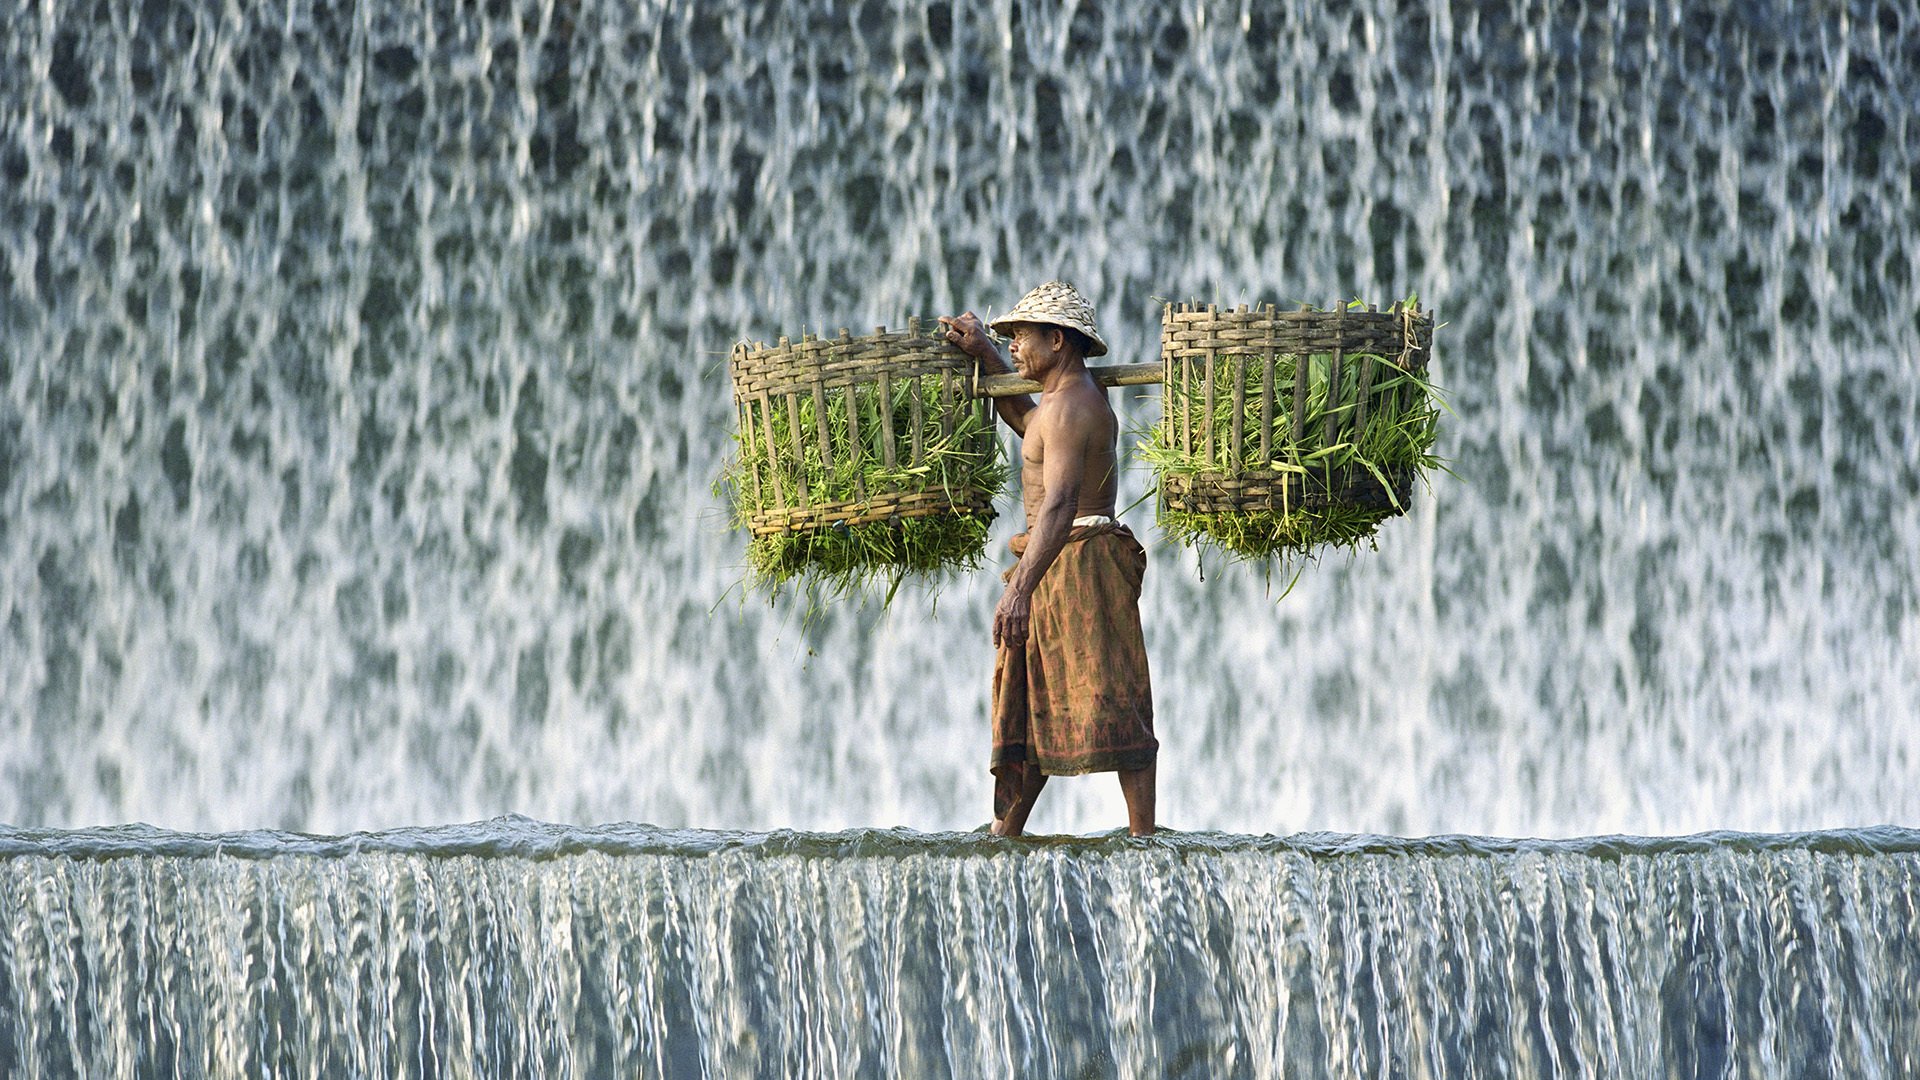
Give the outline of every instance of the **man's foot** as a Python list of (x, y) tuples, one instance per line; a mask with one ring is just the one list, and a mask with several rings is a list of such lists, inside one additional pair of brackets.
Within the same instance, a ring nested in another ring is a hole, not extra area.
[(1152, 835), (1155, 831), (1155, 793), (1157, 764), (1150, 764), (1144, 768), (1136, 770), (1123, 770), (1118, 772), (1119, 781), (1128, 811), (1130, 834), (1137, 837)]
[(1048, 778), (1038, 767), (1029, 763), (1023, 766), (1017, 763), (1002, 768), (1016, 771), (996, 776), (996, 810), (1004, 812), (993, 821), (992, 832), (996, 836), (1015, 837), (1023, 834), (1024, 826), (1040, 792), (1046, 784)]

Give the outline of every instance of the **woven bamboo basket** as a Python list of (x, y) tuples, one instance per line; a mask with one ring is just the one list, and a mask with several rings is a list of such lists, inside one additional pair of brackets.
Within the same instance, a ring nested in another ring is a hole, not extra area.
[[(1154, 436), (1160, 447), (1159, 490), (1163, 512), (1208, 516), (1345, 512), (1369, 534), (1374, 523), (1407, 510), (1418, 470), (1408, 467), (1378, 467), (1353, 458), (1352, 449), (1368, 431), (1369, 411), (1402, 406), (1427, 408), (1425, 381), (1435, 320), (1416, 306), (1396, 304), (1388, 311), (1351, 309), (1281, 311), (1270, 305), (1255, 308), (1168, 304), (1162, 313), (1162, 426)], [(1344, 407), (1332, 407), (1342, 387), (1351, 399)]]
[[(729, 364), (743, 468), (734, 481), (745, 512), (737, 514), (755, 539), (939, 515), (972, 515), (991, 521), (994, 489), (983, 486), (952, 487), (937, 481), (932, 456), (958, 452), (981, 464), (993, 462), (998, 451), (991, 421), (991, 399), (978, 395), (980, 374), (976, 361), (913, 318), (903, 332), (876, 328), (872, 335), (854, 337), (843, 328), (836, 337), (735, 345)], [(837, 471), (852, 487), (843, 498), (822, 499), (803, 479)]]

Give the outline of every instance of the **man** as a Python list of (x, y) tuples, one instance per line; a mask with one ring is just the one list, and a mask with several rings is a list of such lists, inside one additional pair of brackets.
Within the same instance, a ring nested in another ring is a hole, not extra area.
[[(1146, 554), (1129, 529), (1115, 521), (1118, 419), (1086, 368), (1085, 358), (1106, 354), (1089, 302), (1072, 286), (1055, 280), (1037, 287), (991, 327), (1011, 340), (1012, 356), (1021, 376), (1041, 383), (1040, 401), (1025, 395), (996, 398), (997, 413), (1022, 439), (1022, 487), (1027, 531), (1011, 541), (1018, 563), (1005, 574), (1006, 590), (994, 614), (993, 635), (997, 650), (993, 697), (994, 834), (1018, 837), (1048, 776), (1117, 771), (1133, 836), (1154, 832), (1155, 756), (1150, 681), (1137, 607)], [(1010, 370), (974, 313), (940, 319), (948, 338), (996, 374)]]

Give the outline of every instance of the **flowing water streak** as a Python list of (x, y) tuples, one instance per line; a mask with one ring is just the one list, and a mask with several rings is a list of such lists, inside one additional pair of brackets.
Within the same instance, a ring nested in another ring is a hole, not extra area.
[[(1095, 297), (1116, 359), (1151, 359), (1161, 297), (1240, 301), (1425, 296), (1443, 315), (1437, 370), (1455, 405), (1440, 447), (1455, 468), (1367, 553), (1314, 566), (1280, 605), (1258, 577), (1155, 549), (1144, 605), (1167, 758), (1164, 812), (1187, 828), (1544, 834), (1840, 827), (1920, 814), (1920, 656), (1920, 471), (1913, 357), (1920, 354), (1920, 19), (1902, 2), (1282, 3), (719, 4), (613, 0), (45, 3), (10, 14), (0, 56), (0, 821), (339, 831), (520, 812), (557, 820), (816, 828), (883, 822), (965, 829), (984, 819), (990, 575), (950, 586), (938, 608), (910, 589), (889, 609), (724, 602), (742, 547), (709, 489), (728, 443), (724, 351), (734, 341), (1007, 304), (1038, 279), (1066, 275)], [(1101, 828), (1120, 818), (1111, 782), (1052, 789), (1038, 828)], [(1131, 423), (1151, 419), (1151, 392), (1123, 404)], [(1131, 521), (1151, 543), (1150, 502)]]
[(877, 832), (760, 835), (566, 828), (508, 821), (332, 840), (264, 833), (193, 837), (144, 828), (0, 836), (0, 904), (9, 914), (0, 947), (0, 1066), (17, 1075), (595, 1076), (599, 1075), (1046, 1076), (1899, 1076), (1911, 1069), (1920, 1029), (1920, 833), (1890, 829), (1780, 837), (1721, 834), (1676, 840), (1607, 839), (1569, 843), (1316, 836), (1260, 840), (1194, 833), (1145, 843), (1116, 838), (1011, 845), (977, 836)]

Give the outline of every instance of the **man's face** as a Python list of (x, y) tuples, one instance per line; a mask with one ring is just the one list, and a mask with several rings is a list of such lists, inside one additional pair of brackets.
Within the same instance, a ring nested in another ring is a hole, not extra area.
[(1018, 323), (1013, 326), (1010, 349), (1016, 369), (1024, 377), (1031, 379), (1037, 378), (1057, 363), (1064, 349), (1064, 336), (1057, 327), (1042, 324)]

